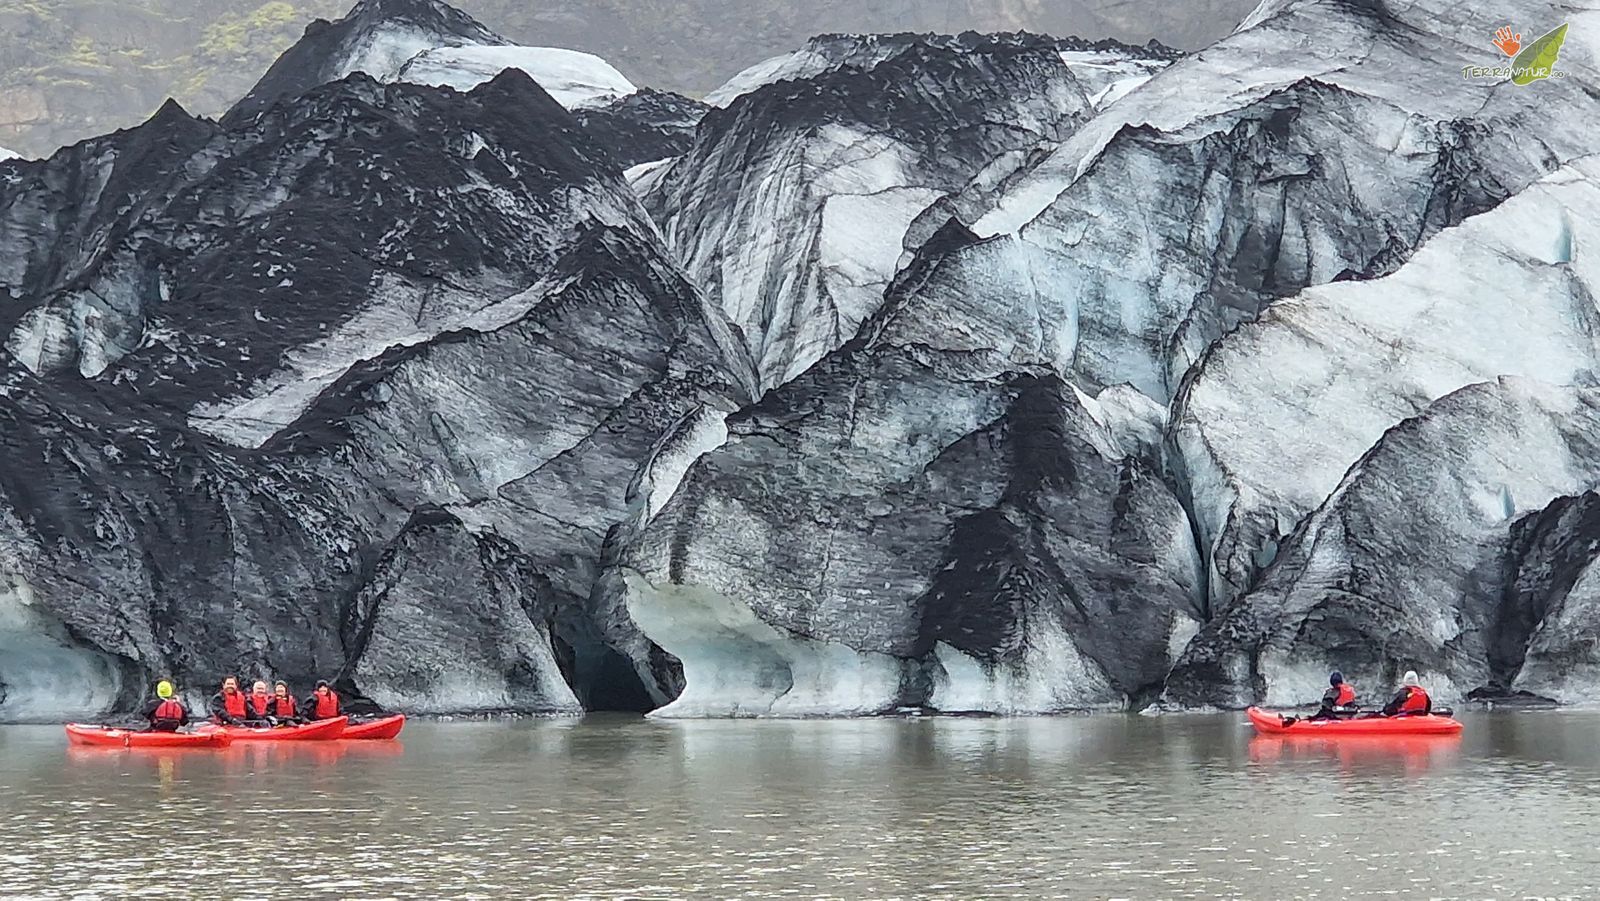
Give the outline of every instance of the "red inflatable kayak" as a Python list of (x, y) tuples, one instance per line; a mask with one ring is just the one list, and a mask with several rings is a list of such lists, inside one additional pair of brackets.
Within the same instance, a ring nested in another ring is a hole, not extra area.
[(204, 725), (198, 728), (208, 733), (222, 733), (239, 742), (288, 741), (321, 741), (338, 739), (344, 731), (349, 717), (343, 716), (297, 726), (259, 727), (227, 726), (212, 724)]
[(1440, 735), (1459, 733), (1463, 728), (1460, 722), (1450, 717), (1433, 715), (1356, 718), (1352, 719), (1314, 720), (1300, 719), (1286, 726), (1282, 715), (1251, 707), (1245, 712), (1257, 732), (1264, 735), (1308, 736), (1321, 735)]
[(406, 719), (404, 715), (394, 715), (367, 722), (347, 724), (340, 736), (341, 739), (381, 740), (395, 739), (401, 731)]
[(233, 738), (224, 732), (202, 731), (189, 733), (177, 732), (142, 732), (100, 725), (66, 724), (65, 729), (71, 745), (95, 747), (146, 748), (227, 748)]

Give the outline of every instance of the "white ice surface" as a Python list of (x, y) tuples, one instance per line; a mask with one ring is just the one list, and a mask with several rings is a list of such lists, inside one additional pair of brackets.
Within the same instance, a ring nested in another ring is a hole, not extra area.
[(810, 50), (800, 50), (766, 59), (741, 71), (721, 86), (705, 95), (704, 101), (714, 106), (725, 107), (741, 96), (767, 84), (787, 79), (803, 78), (827, 70), (831, 64), (829, 58)]
[[(1535, 629), (1528, 643), (1529, 659), (1519, 672), (1512, 686), (1515, 690), (1526, 691), (1567, 704), (1595, 704), (1600, 698), (1600, 649), (1596, 645), (1592, 631), (1593, 612), (1600, 597), (1600, 565), (1591, 564), (1586, 567), (1568, 592), (1558, 609), (1551, 611)], [(1548, 656), (1553, 650), (1557, 656), (1553, 661)]]
[(1503, 375), (1518, 375), (1556, 384), (1593, 381), (1600, 368), (1600, 318), (1591, 292), (1600, 292), (1600, 258), (1587, 248), (1587, 237), (1600, 233), (1600, 157), (1588, 157), (1558, 171), (1496, 208), (1439, 234), (1391, 277), (1318, 286), (1273, 305), (1262, 319), (1227, 336), (1209, 356), (1180, 412), (1176, 436), (1192, 478), (1196, 515), (1207, 539), (1214, 542), (1233, 515), (1253, 510), (1275, 521), (1282, 534), (1332, 492), (1348, 468), (1392, 426), (1457, 388)]
[(624, 170), (623, 176), (636, 195), (643, 197), (650, 193), (677, 158), (671, 157), (638, 164)]
[(598, 56), (573, 50), (545, 47), (469, 45), (426, 49), (411, 58), (399, 73), (399, 81), (447, 87), (464, 93), (492, 79), (507, 69), (519, 69), (527, 74), (556, 100), (568, 109), (600, 106), (636, 92), (637, 88), (615, 68)]
[(1151, 75), (1139, 75), (1117, 80), (1103, 88), (1091, 96), (1090, 102), (1097, 109), (1102, 109), (1116, 102), (1150, 80)]
[[(1380, 42), (1358, 26), (1359, 12), (1325, 16), (1328, 22), (1351, 28), (1347, 35), (1332, 31), (1310, 38), (1298, 31), (1307, 21), (1276, 21), (1283, 4), (1264, 3), (1253, 28), (1240, 30), (1215, 45), (1176, 62), (1112, 104), (1110, 95), (1099, 98), (1102, 111), (1029, 173), (1016, 181), (972, 227), (980, 237), (1017, 232), (1052, 204), (1087, 171), (1118, 132), (1129, 126), (1149, 126), (1169, 134), (1190, 130), (1192, 136), (1231, 129), (1237, 122), (1232, 113), (1303, 80), (1314, 80), (1362, 94), (1387, 98), (1404, 110), (1426, 111), (1431, 118), (1471, 118), (1496, 86), (1460, 78), (1461, 62), (1480, 62), (1485, 56), (1469, 49), (1465, 34), (1438, 44), (1441, 58), (1426, 61), (1430, 70), (1456, 73), (1449, 83), (1432, 79), (1395, 77), (1396, 68), (1419, 62)], [(1450, 0), (1425, 0), (1407, 5), (1406, 15), (1450, 37), (1466, 17), (1458, 13), (1443, 22), (1439, 11), (1450, 6)], [(1068, 63), (1092, 71), (1096, 61), (1085, 59)]]
[[(1600, 390), (1546, 384), (1525, 378), (1505, 377), (1465, 388), (1435, 402), (1421, 415), (1398, 426), (1345, 477), (1329, 500), (1307, 520), (1297, 540), (1293, 567), (1269, 572), (1258, 590), (1235, 603), (1254, 605), (1254, 615), (1272, 620), (1271, 631), (1254, 666), (1243, 652), (1231, 656), (1242, 686), (1251, 685), (1255, 673), (1266, 684), (1266, 702), (1275, 705), (1313, 703), (1328, 670), (1337, 666), (1362, 684), (1375, 684), (1382, 674), (1339, 665), (1302, 638), (1308, 625), (1321, 619), (1320, 608), (1356, 580), (1371, 580), (1400, 617), (1411, 634), (1454, 664), (1450, 672), (1428, 674), (1425, 684), (1438, 700), (1455, 700), (1490, 678), (1487, 661), (1446, 650), (1479, 638), (1460, 600), (1484, 585), (1478, 567), (1499, 568), (1499, 550), (1513, 521), (1548, 506), (1555, 498), (1595, 489), (1600, 479), (1593, 466), (1592, 451), (1600, 434)], [(1427, 522), (1426, 541), (1393, 552), (1427, 553), (1416, 565), (1368, 575), (1362, 560), (1395, 539), (1365, 533), (1366, 526), (1390, 504), (1405, 511), (1391, 522)]]
[(294, 422), (324, 390), (359, 362), (375, 358), (391, 348), (414, 346), (456, 329), (491, 332), (519, 319), (560, 286), (546, 281), (495, 302), (469, 290), (419, 287), (383, 274), (368, 307), (338, 327), (324, 339), (286, 350), (275, 373), (247, 387), (242, 393), (191, 409), (190, 426), (239, 446), (258, 447), (283, 428)]
[(703, 407), (692, 416), (671, 446), (664, 448), (647, 463), (643, 477), (648, 490), (644, 520), (648, 521), (664, 508), (676, 492), (690, 467), (705, 454), (717, 449), (727, 442), (729, 434), (726, 425), (726, 412)]
[(636, 572), (627, 574), (629, 615), (647, 636), (682, 662), (686, 687), (676, 700), (650, 714), (655, 717), (760, 716), (806, 716), (871, 714), (891, 707), (899, 692), (901, 664), (889, 655), (858, 651), (842, 645), (806, 638), (773, 627), (755, 615), (749, 607), (702, 586), (655, 586)]
[(439, 46), (440, 37), (436, 32), (408, 26), (391, 24), (378, 28), (363, 36), (359, 42), (347, 48), (333, 79), (341, 79), (355, 72), (362, 72), (381, 82), (393, 82), (406, 63), (419, 54)]
[(21, 158), (21, 155), (4, 147), (0, 147), (0, 161), (11, 159), (16, 159)]
[(94, 719), (112, 708), (121, 689), (121, 673), (110, 656), (76, 646), (60, 623), (35, 608), (35, 592), (28, 582), (15, 575), (0, 573), (0, 722), (57, 722)]
[(452, 38), (448, 43), (436, 32), (404, 25), (390, 25), (373, 30), (347, 49), (334, 77), (339, 79), (359, 70), (384, 83), (397, 81), (447, 87), (464, 93), (513, 67), (523, 71), (568, 109), (601, 105), (635, 92), (637, 88), (605, 60), (588, 53), (560, 48), (464, 43)]
[(1128, 699), (1114, 689), (1102, 668), (1080, 652), (1070, 636), (1048, 616), (1030, 620), (1027, 647), (1020, 661), (994, 665), (981, 662), (940, 641), (933, 652), (943, 672), (936, 676), (930, 705), (943, 712), (984, 712), (1000, 714), (1046, 713), (1090, 709), (1125, 709)]
[(1093, 398), (1086, 395), (1074, 385), (1073, 390), (1077, 400), (1093, 420), (1104, 429), (1110, 443), (1109, 447), (1100, 449), (1103, 456), (1109, 459), (1153, 453), (1161, 447), (1166, 420), (1166, 408), (1130, 385), (1117, 385), (1106, 388)]
[(117, 259), (108, 264), (90, 287), (61, 294), (54, 301), (24, 312), (5, 344), (17, 361), (37, 374), (74, 367), (84, 378), (95, 378), (139, 345), (144, 338), (143, 274), (125, 259)]
[(795, 377), (854, 334), (862, 320), (875, 312), (902, 258), (904, 237), (911, 221), (941, 194), (920, 185), (923, 162), (915, 150), (887, 136), (837, 124), (819, 126), (795, 151), (750, 171), (738, 204), (701, 223), (691, 239), (677, 235), (678, 222), (666, 226), (698, 282), (720, 286), (719, 302), (729, 317), (743, 331), (769, 388)]

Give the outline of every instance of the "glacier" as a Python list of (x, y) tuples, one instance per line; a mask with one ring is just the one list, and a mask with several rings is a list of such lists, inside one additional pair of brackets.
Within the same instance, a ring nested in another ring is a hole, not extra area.
[(127, 671), (121, 659), (83, 647), (74, 641), (62, 624), (39, 610), (35, 588), (17, 574), (0, 570), (0, 722), (57, 722), (94, 716), (114, 707), (124, 694)]
[[(912, 227), (938, 200), (961, 189), (995, 159), (1061, 136), (1090, 112), (1087, 97), (1050, 41), (996, 35), (972, 41), (835, 39), (825, 42), (829, 57), (852, 62), (820, 70), (810, 81), (778, 80), (751, 88), (705, 117), (689, 151), (649, 177), (645, 200), (674, 254), (706, 294), (719, 303), (739, 330), (767, 388), (784, 383), (851, 338), (880, 305), (891, 280), (912, 252)], [(869, 100), (888, 90), (901, 96), (892, 109)]]
[[(1195, 512), (1216, 564), (1213, 598), (1223, 603), (1250, 581), (1271, 547), (1332, 492), (1343, 475), (1387, 430), (1458, 388), (1506, 374), (1558, 384), (1594, 384), (1600, 369), (1600, 313), (1594, 301), (1600, 269), (1573, 237), (1599, 225), (1600, 157), (1583, 157), (1555, 171), (1499, 206), (1438, 234), (1393, 274), (1369, 281), (1347, 281), (1318, 286), (1272, 305), (1262, 317), (1222, 339), (1192, 372), (1174, 413), (1174, 437), (1195, 488)], [(1271, 428), (1262, 428), (1263, 410), (1271, 410)]]
[(604, 105), (636, 92), (637, 88), (612, 66), (595, 55), (559, 48), (479, 45), (475, 46), (429, 48), (410, 57), (395, 73), (398, 80), (421, 84), (447, 87), (464, 92), (492, 79), (508, 68), (518, 69), (529, 75), (555, 99), (569, 109)]
[(295, 98), (318, 84), (339, 81), (361, 72), (382, 83), (398, 81), (449, 88), (464, 93), (512, 68), (525, 72), (568, 109), (600, 106), (634, 93), (638, 89), (610, 64), (595, 55), (564, 48), (517, 46), (458, 10), (433, 0), (361, 0), (338, 22), (316, 21), (305, 35), (229, 113), (236, 122), (242, 115), (259, 113), (277, 100)]
[[(1476, 14), (1455, 4), (1269, 0), (1223, 41), (1195, 53), (1040, 35), (826, 35), (741, 73), (702, 101), (635, 85), (603, 60), (563, 48), (519, 47), (438, 0), (362, 0), (341, 20), (316, 23), (219, 122), (167, 103), (142, 125), (0, 169), (0, 720), (46, 720), (128, 710), (153, 677), (205, 685), (227, 670), (298, 682), (331, 677), (350, 696), (421, 713), (630, 709), (663, 717), (868, 715), (907, 710), (1004, 714), (1312, 703), (1334, 667), (1370, 693), (1415, 668), (1442, 699), (1530, 694), (1574, 702), (1600, 684), (1595, 559), (1600, 553), (1600, 434), (1593, 260), (1597, 9), (1573, 8), (1563, 77), (1523, 87), (1461, 78), (1460, 67), (1493, 59)], [(1533, 22), (1549, 10), (1515, 0), (1500, 15)]]
[(1589, 462), (1600, 442), (1600, 388), (1553, 385), (1526, 378), (1506, 376), (1467, 386), (1442, 397), (1390, 430), (1351, 468), (1328, 499), (1291, 534), (1251, 591), (1234, 601), (1199, 633), (1169, 677), (1166, 694), (1181, 703), (1240, 707), (1258, 701), (1276, 705), (1304, 703), (1319, 686), (1315, 674), (1338, 667), (1358, 685), (1394, 685), (1401, 664), (1422, 674), (1434, 696), (1455, 702), (1494, 681), (1492, 645), (1501, 634), (1499, 599), (1505, 595), (1513, 525), (1561, 497), (1593, 490), (1598, 480)]

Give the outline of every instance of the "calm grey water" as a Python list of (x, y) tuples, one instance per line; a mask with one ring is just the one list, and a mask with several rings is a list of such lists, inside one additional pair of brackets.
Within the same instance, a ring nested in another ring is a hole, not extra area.
[(9, 897), (406, 898), (938, 897), (1207, 898), (1497, 898), (1600, 897), (1600, 713), (1542, 712), (1469, 716), (1465, 738), (1327, 742), (1254, 739), (1239, 715), (1012, 719), (655, 722), (629, 718), (409, 725), (400, 744), (244, 745), (223, 752), (69, 751), (58, 728), (0, 727), (0, 895)]

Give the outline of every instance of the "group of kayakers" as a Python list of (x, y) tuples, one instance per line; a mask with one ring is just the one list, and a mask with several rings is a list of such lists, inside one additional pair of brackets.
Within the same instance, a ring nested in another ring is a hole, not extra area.
[[(1432, 702), (1415, 671), (1407, 671), (1402, 678), (1398, 691), (1380, 711), (1378, 715), (1391, 716), (1426, 715), (1432, 711)], [(1334, 719), (1356, 715), (1359, 711), (1355, 687), (1345, 680), (1341, 672), (1335, 670), (1329, 677), (1330, 687), (1324, 692), (1319, 711), (1309, 719)]]
[[(247, 726), (268, 726), (293, 725), (341, 716), (341, 700), (328, 681), (318, 681), (313, 693), (300, 702), (294, 698), (285, 682), (277, 681), (270, 692), (266, 681), (256, 681), (248, 693), (241, 690), (239, 677), (230, 674), (224, 679), (219, 691), (209, 700), (208, 713), (212, 721), (224, 725)], [(188, 709), (176, 696), (176, 689), (170, 680), (162, 680), (156, 684), (156, 697), (146, 704), (142, 712), (152, 731), (174, 732), (191, 722)]]

